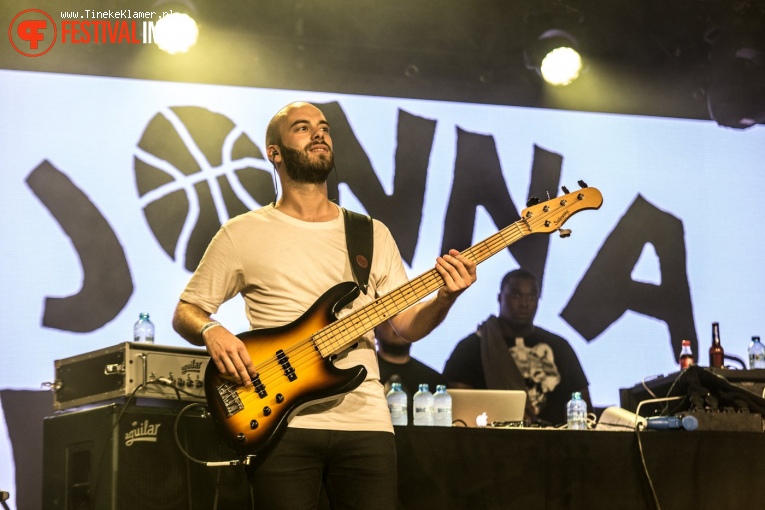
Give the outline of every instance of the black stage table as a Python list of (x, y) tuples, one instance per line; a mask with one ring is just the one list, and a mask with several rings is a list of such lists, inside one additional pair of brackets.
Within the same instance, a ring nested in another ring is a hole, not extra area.
[[(405, 510), (462, 509), (591, 509), (652, 510), (656, 508), (648, 481), (642, 467), (636, 434), (628, 431), (574, 431), (550, 429), (485, 429), (413, 427), (395, 427), (398, 458), (400, 507)], [(765, 508), (759, 487), (765, 478), (765, 434), (753, 432), (686, 431), (682, 430), (653, 431), (642, 431), (641, 438), (647, 466), (662, 510), (703, 509), (746, 509)]]

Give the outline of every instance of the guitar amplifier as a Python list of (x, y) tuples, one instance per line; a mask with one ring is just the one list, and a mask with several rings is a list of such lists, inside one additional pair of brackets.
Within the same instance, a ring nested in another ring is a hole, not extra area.
[(178, 444), (192, 457), (206, 461), (225, 461), (231, 458), (230, 452), (219, 440), (212, 421), (197, 410), (178, 416), (178, 405), (158, 406), (126, 406), (110, 404), (57, 413), (42, 420), (42, 508), (46, 510), (198, 510), (202, 509), (241, 510), (252, 506), (246, 475), (242, 466), (206, 467), (185, 457), (179, 448)]
[(55, 381), (51, 384), (54, 395), (54, 410), (60, 410), (127, 397), (205, 402), (203, 378), (209, 357), (205, 350), (131, 342), (125, 342), (114, 346), (55, 361)]

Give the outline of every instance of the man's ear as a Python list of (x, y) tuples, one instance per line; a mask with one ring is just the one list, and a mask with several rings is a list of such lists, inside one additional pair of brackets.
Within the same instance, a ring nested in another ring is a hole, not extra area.
[(267, 157), (270, 162), (275, 165), (276, 165), (276, 157), (280, 155), (280, 147), (276, 145), (269, 145), (267, 148)]

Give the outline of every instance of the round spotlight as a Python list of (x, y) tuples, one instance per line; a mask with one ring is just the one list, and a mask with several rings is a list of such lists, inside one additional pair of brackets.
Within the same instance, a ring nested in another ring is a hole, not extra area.
[(525, 45), (524, 54), (527, 68), (534, 70), (548, 83), (558, 87), (568, 85), (575, 81), (583, 71), (586, 64), (585, 60), (579, 52), (580, 46), (576, 37), (569, 31), (558, 29), (548, 29)]
[(157, 22), (154, 29), (154, 41), (160, 49), (170, 54), (185, 53), (196, 43), (199, 35), (199, 29), (195, 20), (186, 13), (175, 12), (162, 17)]
[(552, 50), (544, 57), (540, 66), (540, 71), (543, 78), (546, 82), (556, 86), (564, 86), (569, 84), (578, 78), (582, 68), (582, 60), (580, 54), (574, 49), (570, 47), (559, 47)]

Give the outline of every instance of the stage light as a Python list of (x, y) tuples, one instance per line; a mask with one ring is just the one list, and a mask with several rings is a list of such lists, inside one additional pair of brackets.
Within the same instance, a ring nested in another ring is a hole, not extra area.
[(185, 53), (196, 43), (199, 35), (199, 29), (196, 21), (190, 15), (180, 12), (173, 12), (164, 16), (158, 20), (154, 28), (153, 38), (156, 45), (161, 49), (170, 54)]
[(541, 74), (545, 81), (555, 86), (567, 85), (573, 82), (580, 74), (582, 67), (582, 60), (580, 54), (574, 49), (570, 47), (565, 46), (552, 49), (543, 59), (540, 68)]
[(153, 28), (152, 35), (153, 42), (162, 50), (170, 54), (185, 53), (196, 44), (199, 36), (199, 28), (197, 20), (197, 10), (193, 0), (156, 0), (152, 6), (152, 10), (157, 12), (160, 16)]
[(570, 84), (578, 78), (583, 68), (583, 60), (579, 50), (579, 44), (576, 38), (568, 31), (557, 29), (548, 29), (534, 40), (527, 44), (525, 50), (526, 66), (530, 69), (535, 70), (547, 83), (557, 86), (564, 86)]

